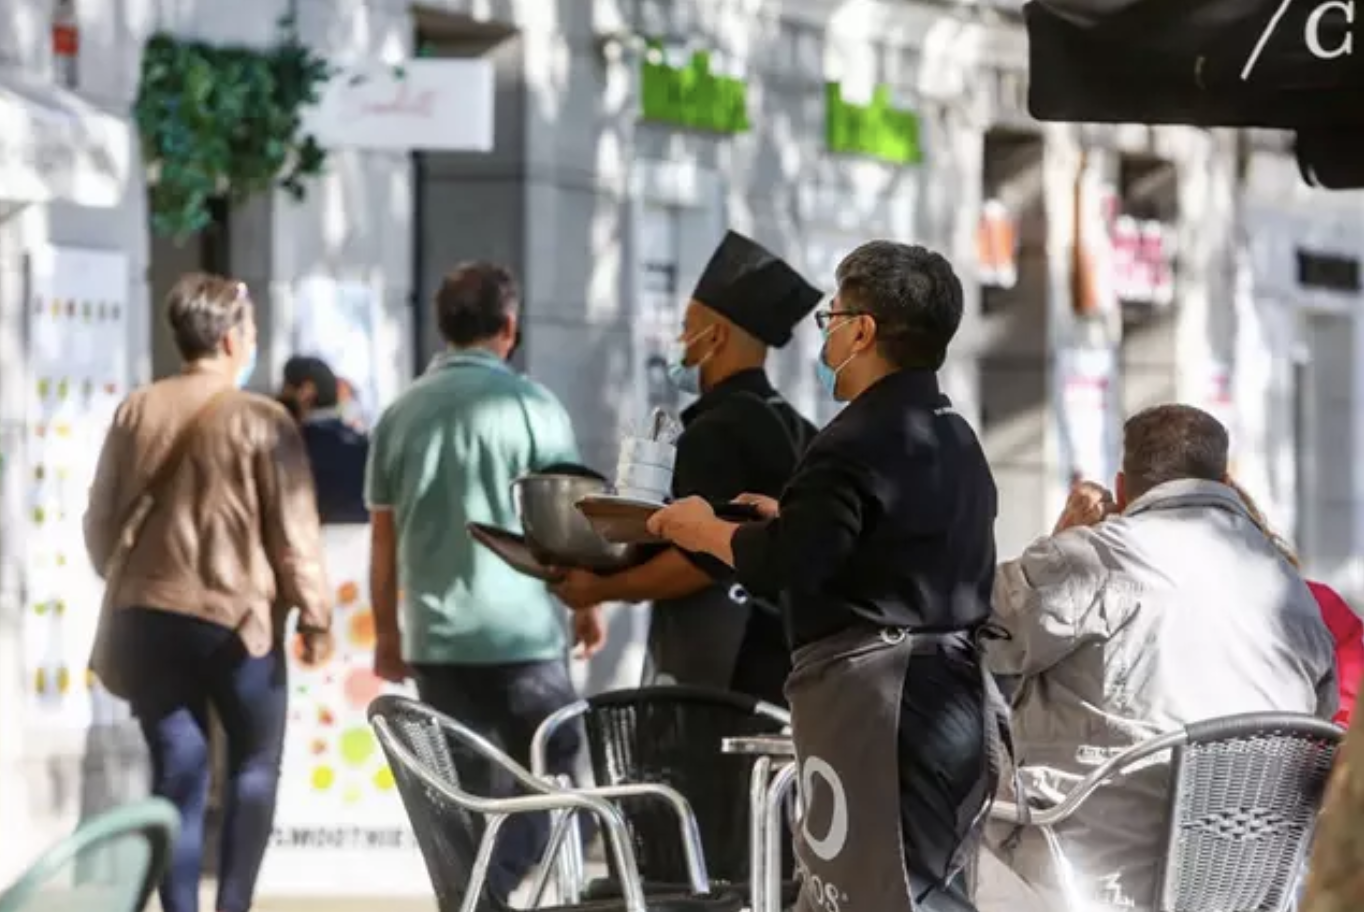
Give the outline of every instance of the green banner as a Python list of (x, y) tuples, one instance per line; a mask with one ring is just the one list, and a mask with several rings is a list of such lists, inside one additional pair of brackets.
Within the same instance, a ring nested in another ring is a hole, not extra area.
[(919, 118), (914, 112), (895, 108), (892, 103), (889, 88), (883, 85), (876, 88), (869, 104), (859, 105), (843, 100), (840, 83), (828, 82), (825, 86), (826, 114), (826, 144), (833, 153), (862, 155), (900, 164), (919, 164), (923, 159), (919, 130)]
[(736, 134), (748, 131), (750, 126), (747, 110), (747, 83), (743, 80), (710, 72), (710, 53), (703, 51), (694, 52), (686, 66), (675, 68), (667, 64), (661, 45), (652, 42), (647, 45), (641, 75), (642, 116), (644, 120), (670, 124), (696, 130), (722, 134)]

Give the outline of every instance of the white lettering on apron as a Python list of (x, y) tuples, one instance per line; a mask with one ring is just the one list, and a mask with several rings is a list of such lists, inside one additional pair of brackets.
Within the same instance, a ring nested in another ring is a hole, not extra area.
[(801, 777), (802, 792), (807, 796), (813, 794), (813, 783), (816, 776), (824, 781), (832, 793), (832, 802), (828, 832), (821, 838), (816, 838), (810, 833), (807, 814), (802, 822), (802, 832), (811, 852), (822, 861), (830, 862), (841, 854), (847, 842), (849, 825), (847, 796), (840, 777), (830, 764), (816, 756), (810, 756), (803, 762)]

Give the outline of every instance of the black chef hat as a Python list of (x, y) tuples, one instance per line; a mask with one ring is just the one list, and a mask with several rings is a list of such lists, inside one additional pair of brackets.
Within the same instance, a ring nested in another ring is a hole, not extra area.
[(823, 296), (786, 262), (752, 240), (731, 230), (726, 235), (712, 256), (693, 291), (692, 298), (720, 314), (767, 345), (779, 348), (791, 341), (793, 328), (808, 315)]

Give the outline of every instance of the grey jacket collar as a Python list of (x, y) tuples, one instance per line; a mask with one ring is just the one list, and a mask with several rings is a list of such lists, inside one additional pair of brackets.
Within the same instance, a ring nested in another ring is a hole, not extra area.
[(1196, 508), (1223, 509), (1249, 518), (1249, 514), (1239, 495), (1230, 487), (1225, 484), (1198, 479), (1182, 479), (1161, 484), (1149, 491), (1128, 506), (1123, 515), (1130, 517), (1149, 511)]

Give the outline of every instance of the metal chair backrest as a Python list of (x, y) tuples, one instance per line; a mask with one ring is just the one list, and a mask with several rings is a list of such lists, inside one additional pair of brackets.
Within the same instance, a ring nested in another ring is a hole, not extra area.
[(1155, 907), (1158, 912), (1279, 912), (1290, 907), (1299, 874), (1307, 858), (1315, 822), (1342, 733), (1336, 726), (1309, 716), (1279, 713), (1254, 713), (1215, 719), (1186, 726), (1184, 742), (1174, 748), (1168, 838)]
[[(689, 800), (699, 827), (708, 871), (713, 879), (734, 884), (749, 882), (749, 780), (753, 757), (723, 755), (720, 749), (723, 738), (781, 733), (789, 723), (788, 712), (745, 695), (694, 687), (658, 686), (609, 692), (586, 699), (583, 715), (593, 770), (598, 785), (646, 782), (669, 784)], [(641, 874), (647, 883), (686, 884), (687, 870), (674, 814), (658, 801), (635, 800), (620, 802), (630, 828)]]
[[(484, 815), (474, 812), (451, 793), (460, 788), (460, 767), (471, 762), (486, 762), (452, 735), (446, 721), (418, 702), (399, 696), (386, 694), (371, 702), (367, 714), (383, 749), (422, 854), (441, 910), (460, 910), (475, 874), (475, 863), (486, 826)], [(481, 912), (497, 908), (484, 891), (476, 907)]]
[(43, 854), (13, 885), (0, 894), (0, 912), (143, 912), (165, 871), (181, 822), (175, 807), (163, 799), (154, 798), (112, 809), (81, 824), (74, 833)]

